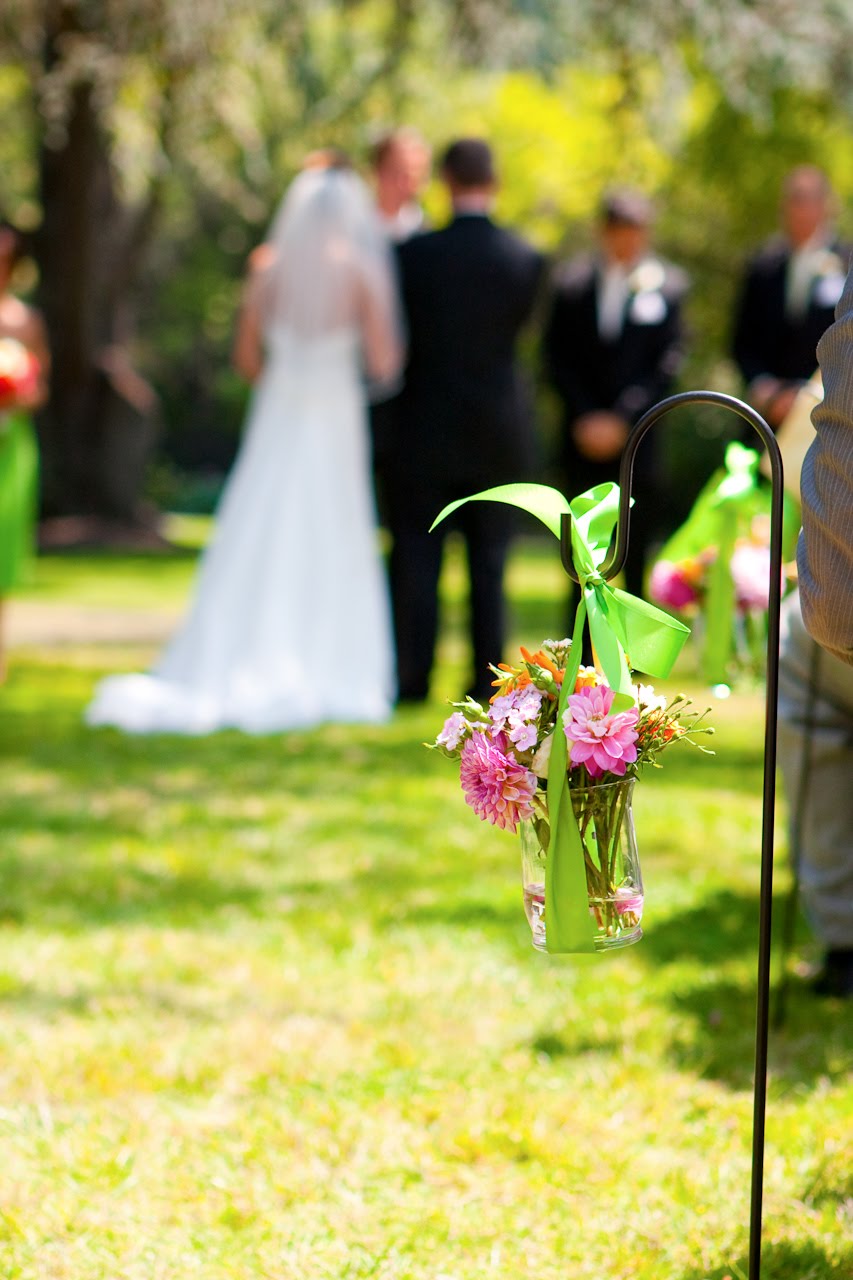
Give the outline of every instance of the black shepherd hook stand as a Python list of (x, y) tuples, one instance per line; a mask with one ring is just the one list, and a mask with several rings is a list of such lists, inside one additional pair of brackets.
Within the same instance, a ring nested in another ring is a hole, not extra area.
[[(748, 1280), (760, 1280), (762, 1211), (770, 989), (771, 935), (779, 653), (782, 559), (783, 470), (781, 454), (772, 430), (756, 411), (735, 397), (712, 391), (692, 391), (671, 396), (648, 410), (632, 429), (622, 456), (620, 468), (620, 499), (615, 548), (600, 570), (606, 580), (615, 576), (624, 564), (629, 540), (631, 491), (635, 456), (643, 436), (672, 409), (705, 404), (728, 409), (747, 421), (760, 436), (768, 452), (771, 471), (770, 571), (766, 679), (765, 740), (763, 787), (763, 815), (759, 912), (759, 946), (757, 986), (751, 1200)], [(561, 559), (566, 572), (576, 581), (571, 552), (571, 516), (563, 515), (561, 531)]]

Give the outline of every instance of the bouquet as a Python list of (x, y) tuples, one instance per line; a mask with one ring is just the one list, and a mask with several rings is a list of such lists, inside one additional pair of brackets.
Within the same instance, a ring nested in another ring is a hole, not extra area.
[[(629, 944), (639, 939), (643, 898), (630, 798), (639, 769), (671, 742), (705, 731), (683, 696), (668, 701), (632, 681), (631, 670), (666, 677), (690, 632), (684, 624), (644, 601), (611, 586), (605, 568), (619, 509), (618, 485), (600, 484), (570, 502), (556, 490), (539, 484), (502, 485), (445, 507), (436, 523), (470, 500), (490, 500), (517, 506), (536, 516), (561, 540), (563, 565), (571, 564), (581, 587), (572, 640), (546, 641), (536, 653), (523, 652), (520, 665), (494, 668), (497, 691), (486, 708), (471, 699), (456, 704), (434, 745), (458, 760), (465, 797), (481, 818), (521, 834), (525, 904), (536, 948), (558, 953), (600, 950)], [(587, 625), (596, 659), (596, 668), (581, 667), (581, 642)]]
[(492, 666), (496, 691), (487, 708), (470, 698), (451, 704), (454, 708), (433, 745), (446, 757), (460, 761), (460, 782), (468, 804), (482, 820), (522, 836), (525, 909), (533, 931), (534, 946), (545, 949), (545, 867), (551, 842), (551, 817), (547, 786), (556, 734), (565, 740), (568, 787), (582, 845), (590, 913), (595, 921), (597, 947), (622, 946), (639, 939), (644, 897), (634, 841), (630, 804), (633, 782), (646, 764), (659, 768), (658, 755), (676, 741), (695, 741), (696, 735), (714, 732), (703, 724), (707, 712), (693, 713), (690, 700), (679, 694), (667, 700), (645, 684), (633, 685), (633, 702), (626, 706), (594, 667), (580, 666), (560, 714), (560, 695), (571, 656), (572, 640), (545, 640), (534, 654), (523, 648), (519, 664)]
[(9, 337), (0, 338), (0, 410), (13, 408), (21, 402), (26, 403), (37, 393), (39, 383), (40, 369), (39, 362), (35, 355), (16, 339)]

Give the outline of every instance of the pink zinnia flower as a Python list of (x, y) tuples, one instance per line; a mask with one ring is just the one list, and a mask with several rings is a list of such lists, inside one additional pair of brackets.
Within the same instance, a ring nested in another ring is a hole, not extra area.
[(610, 714), (615, 692), (607, 686), (598, 686), (594, 688), (584, 688), (569, 697), (563, 720), (572, 765), (585, 764), (591, 777), (596, 778), (608, 771), (620, 777), (626, 773), (626, 765), (637, 759), (638, 709), (634, 707), (625, 712)]
[(507, 751), (507, 739), (502, 732), (494, 736), (484, 733), (474, 733), (462, 748), (460, 777), (466, 801), (482, 819), (515, 833), (518, 821), (533, 817), (532, 799), (537, 785), (536, 775), (517, 762)]

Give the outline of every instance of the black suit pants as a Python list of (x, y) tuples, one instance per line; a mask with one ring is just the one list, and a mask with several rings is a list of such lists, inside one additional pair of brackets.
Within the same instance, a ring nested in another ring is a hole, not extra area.
[(425, 523), (391, 518), (393, 546), (389, 563), (397, 658), (399, 698), (407, 701), (426, 698), (435, 655), (439, 618), (438, 586), (445, 538), (454, 529), (461, 533), (465, 541), (470, 583), (470, 631), (473, 654), (473, 679), (469, 690), (482, 701), (491, 694), (489, 664), (502, 660), (505, 635), (505, 606), (503, 582), (512, 524), (510, 513), (495, 504), (476, 502), (464, 508), (430, 534)]

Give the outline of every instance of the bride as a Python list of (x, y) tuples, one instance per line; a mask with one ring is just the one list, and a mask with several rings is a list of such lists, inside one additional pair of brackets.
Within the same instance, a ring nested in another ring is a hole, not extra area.
[(219, 505), (215, 534), (203, 558), (188, 618), (151, 673), (103, 679), (85, 715), (89, 725), (114, 725), (132, 733), (165, 732), (205, 734), (226, 726), (257, 734), (306, 727), (327, 721), (376, 722), (389, 715), (394, 691), (392, 643), (384, 574), (378, 551), (366, 422), (366, 383), (392, 385), (402, 368), (403, 348), (392, 260), (367, 188), (353, 170), (336, 160), (303, 171), (293, 182), (249, 273), (235, 347), (237, 369), (255, 383), (245, 436)]

